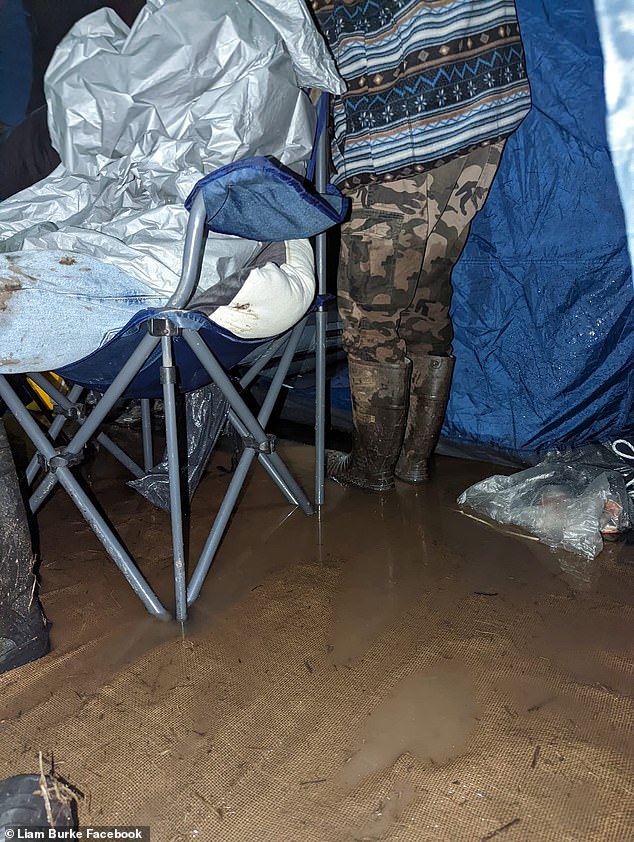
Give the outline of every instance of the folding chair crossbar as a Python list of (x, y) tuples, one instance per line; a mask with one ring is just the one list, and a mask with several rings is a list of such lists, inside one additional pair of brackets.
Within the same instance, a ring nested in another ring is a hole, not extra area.
[[(79, 510), (149, 612), (161, 619), (169, 619), (170, 615), (149, 586), (119, 539), (81, 486), (69, 466), (78, 459), (85, 446), (97, 431), (105, 418), (161, 339), (148, 335), (141, 340), (138, 347), (113, 381), (110, 387), (81, 425), (79, 429), (64, 448), (56, 448), (19, 399), (5, 377), (0, 374), (0, 395), (33, 443), (48, 469), (43, 480), (31, 496), (29, 502), (31, 510), (35, 513), (58, 482), (63, 486)], [(37, 374), (38, 381), (54, 399), (64, 398), (52, 385), (42, 382)]]
[[(44, 477), (32, 493), (29, 503), (35, 513), (58, 483), (65, 489), (149, 612), (164, 620), (170, 616), (148, 584), (118, 537), (80, 485), (71, 468), (80, 461), (85, 445), (94, 437), (136, 477), (144, 476), (144, 470), (100, 428), (108, 414), (152, 355), (160, 348), (161, 358), (160, 378), (163, 392), (169, 485), (176, 619), (186, 620), (188, 606), (198, 597), (236, 504), (251, 465), (256, 457), (291, 505), (301, 507), (306, 514), (313, 513), (311, 503), (275, 449), (275, 438), (265, 430), (282, 388), (306, 322), (306, 317), (286, 334), (273, 340), (246, 372), (236, 386), (201, 336), (199, 320), (189, 320), (183, 311), (157, 311), (147, 318), (147, 333), (112, 383), (89, 413), (81, 412), (78, 402), (84, 387), (75, 383), (66, 396), (41, 373), (28, 374), (34, 383), (49, 395), (58, 412), (47, 432), (43, 430), (28, 411), (4, 376), (0, 376), (0, 395), (38, 450), (27, 469), (27, 481), (32, 485), (41, 467), (45, 470)], [(212, 380), (221, 390), (229, 405), (228, 420), (243, 441), (244, 450), (223, 501), (212, 524), (207, 540), (187, 586), (176, 403), (178, 368), (174, 353), (174, 341), (184, 341)], [(254, 380), (270, 360), (285, 345), (284, 349), (257, 416), (249, 408), (240, 392)], [(148, 399), (142, 399), (144, 466), (146, 471), (153, 461)], [(55, 446), (64, 425), (72, 417), (79, 426), (63, 448)]]
[[(44, 497), (58, 481), (65, 489), (81, 513), (93, 530), (149, 612), (160, 619), (170, 619), (170, 614), (162, 605), (114, 533), (81, 486), (67, 464), (61, 464), (47, 474), (42, 484), (46, 486)], [(39, 452), (50, 465), (55, 457), (59, 455), (57, 450), (19, 399), (4, 376), (0, 375), (0, 395), (9, 409), (14, 415)]]
[[(33, 373), (28, 376), (54, 401), (54, 411), (59, 410), (47, 433), (48, 437), (51, 441), (56, 441), (66, 421), (72, 418), (82, 425), (85, 421), (84, 406), (79, 403), (79, 398), (84, 390), (80, 385), (74, 384), (67, 397), (62, 393), (40, 373)], [(96, 437), (96, 441), (109, 452), (125, 467), (135, 476), (140, 479), (144, 474), (144, 470), (118, 445), (104, 432), (100, 432)], [(29, 486), (33, 483), (42, 461), (35, 455), (26, 470), (26, 479)]]
[[(264, 430), (280, 392), (305, 324), (305, 319), (292, 330), (274, 378), (270, 385), (257, 418), (252, 414), (223, 370), (217, 370), (218, 363), (197, 335), (185, 336), (202, 364), (222, 389), (230, 405), (229, 420), (243, 440), (251, 437), (255, 444), (245, 448), (217, 514), (189, 583), (187, 598), (189, 606), (198, 596), (228, 523), (253, 460), (257, 454), (259, 461), (292, 505), (299, 505), (306, 514), (314, 512), (307, 497), (294, 479), (277, 453), (259, 449), (263, 445), (268, 444), (268, 437)], [(241, 382), (251, 382), (250, 370)]]

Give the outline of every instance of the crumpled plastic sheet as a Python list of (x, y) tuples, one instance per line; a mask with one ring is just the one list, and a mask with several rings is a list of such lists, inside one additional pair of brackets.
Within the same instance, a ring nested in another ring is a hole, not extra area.
[(634, 498), (634, 442), (623, 438), (619, 438), (610, 442), (606, 445), (610, 450), (618, 459), (615, 463), (615, 470), (617, 470), (624, 476), (627, 492), (630, 498)]
[(569, 551), (589, 559), (595, 558), (603, 548), (602, 534), (613, 534), (632, 528), (634, 513), (634, 506), (628, 495), (626, 485), (633, 468), (606, 446), (589, 446), (567, 453), (553, 453), (538, 465), (508, 476), (495, 475), (473, 485), (460, 495), (457, 503), (502, 524), (513, 524), (536, 536), (548, 546)]
[[(318, 33), (302, 0), (149, 0), (130, 29), (109, 7), (100, 9), (76, 23), (57, 48), (45, 76), (50, 136), (63, 162), (49, 177), (0, 204), (0, 253), (31, 249), (58, 249), (79, 252), (115, 265), (157, 292), (168, 297), (177, 285), (188, 213), (182, 205), (196, 182), (217, 168), (250, 155), (271, 155), (301, 174), (314, 144), (315, 113), (305, 88), (339, 91), (344, 87), (323, 39)], [(208, 235), (199, 289), (206, 289), (242, 267), (261, 247), (261, 243), (215, 234)]]
[[(190, 501), (199, 483), (211, 454), (222, 431), (228, 415), (229, 405), (221, 390), (216, 384), (212, 383), (185, 396), (185, 422), (187, 487)], [(167, 454), (146, 476), (126, 483), (155, 506), (170, 513), (171, 507)]]

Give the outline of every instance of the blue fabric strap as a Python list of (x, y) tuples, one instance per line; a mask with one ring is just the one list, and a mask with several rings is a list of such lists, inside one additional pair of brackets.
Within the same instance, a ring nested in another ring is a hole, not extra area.
[(186, 201), (185, 206), (190, 209), (196, 194), (202, 190), (207, 214), (207, 224), (212, 231), (253, 240), (272, 242), (312, 237), (343, 221), (348, 210), (348, 200), (330, 184), (325, 194), (318, 194), (308, 183), (270, 157), (256, 156), (235, 162), (219, 169), (199, 181)]

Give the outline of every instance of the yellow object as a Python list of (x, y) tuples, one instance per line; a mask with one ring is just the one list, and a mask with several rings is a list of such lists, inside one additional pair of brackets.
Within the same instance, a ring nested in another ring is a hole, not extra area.
[[(53, 403), (50, 397), (36, 384), (32, 380), (28, 379), (29, 386), (37, 393), (47, 408), (48, 407), (51, 411), (53, 408)], [(53, 372), (48, 372), (43, 375), (59, 390), (64, 393), (67, 391), (65, 382), (61, 377)], [(40, 407), (35, 400), (26, 406), (29, 411), (39, 411)]]

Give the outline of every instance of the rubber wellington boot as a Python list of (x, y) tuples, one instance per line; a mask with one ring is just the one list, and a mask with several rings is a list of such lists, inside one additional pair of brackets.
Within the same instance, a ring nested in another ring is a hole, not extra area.
[(448, 401), (455, 358), (426, 355), (412, 357), (412, 372), (409, 407), (404, 439), (395, 471), (397, 478), (410, 483), (419, 483), (428, 479), (430, 458), (436, 446), (442, 426)]
[(411, 365), (409, 360), (399, 363), (373, 363), (349, 357), (348, 361), (352, 404), (353, 433), (351, 454), (329, 452), (328, 457), (328, 477), (344, 485), (350, 485), (377, 492), (381, 492), (394, 487), (394, 469), (400, 450), (404, 432)]

